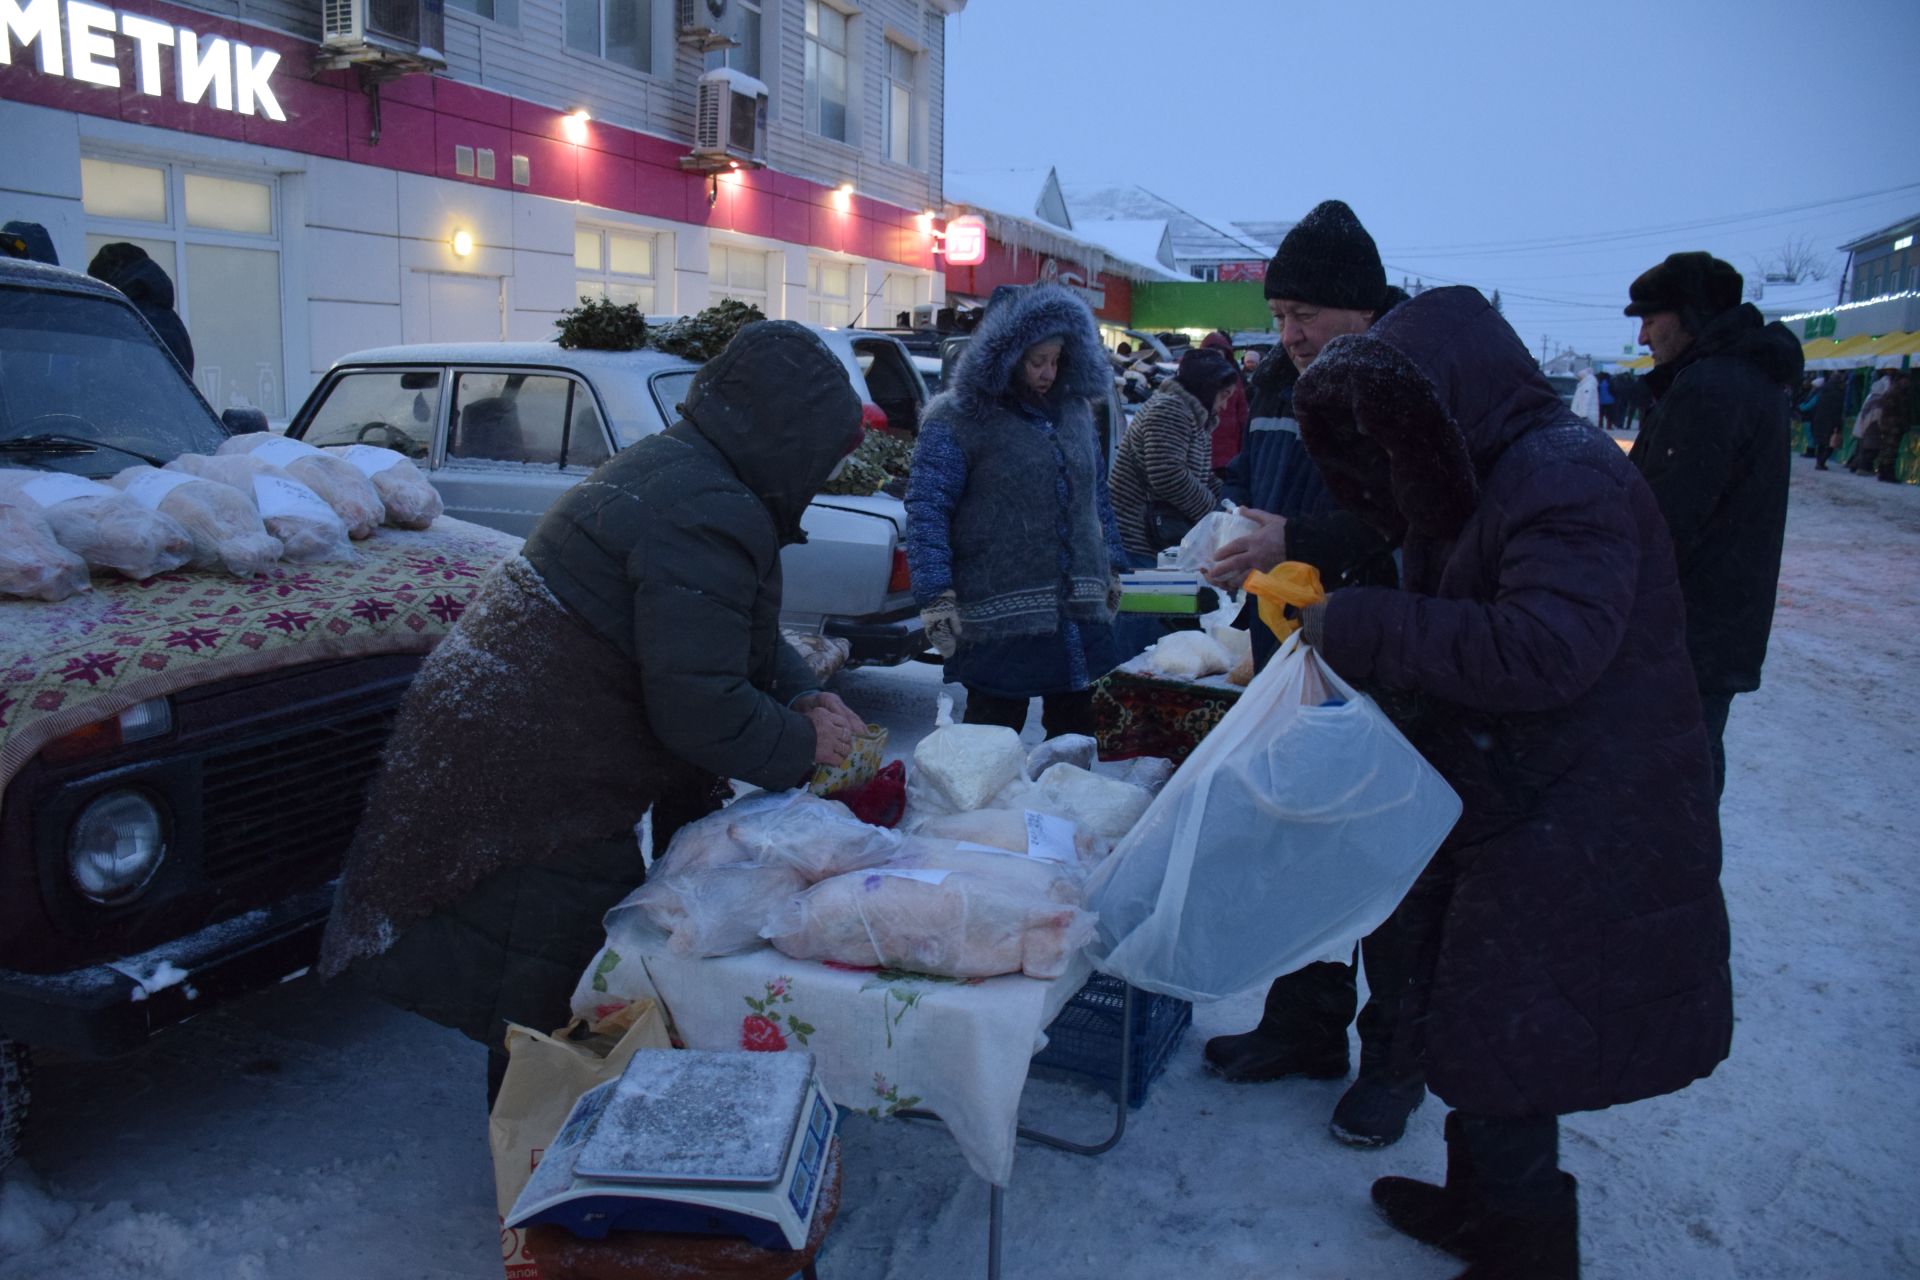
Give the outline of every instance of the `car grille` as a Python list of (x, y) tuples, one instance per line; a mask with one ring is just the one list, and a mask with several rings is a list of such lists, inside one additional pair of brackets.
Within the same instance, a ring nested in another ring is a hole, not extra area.
[(364, 809), (367, 793), (398, 708), (389, 706), (205, 757), (202, 796), (206, 828), (204, 873), (211, 882), (241, 878), (274, 864), (333, 866), (348, 844)]

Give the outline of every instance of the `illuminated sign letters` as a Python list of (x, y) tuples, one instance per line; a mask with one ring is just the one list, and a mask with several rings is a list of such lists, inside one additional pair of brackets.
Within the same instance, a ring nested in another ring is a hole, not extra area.
[(148, 96), (164, 96), (162, 50), (172, 48), (174, 94), (179, 101), (193, 106), (207, 100), (216, 109), (281, 121), (287, 119), (269, 83), (280, 61), (280, 53), (220, 37), (204, 38), (194, 31), (134, 14), (121, 13), (83, 0), (66, 0), (64, 31), (59, 0), (0, 0), (0, 65), (11, 65), (16, 43), (23, 52), (32, 45), (39, 72), (118, 89), (122, 80), (117, 58), (116, 34), (132, 42), (137, 91)]
[[(987, 235), (984, 221), (976, 216), (968, 215), (955, 218), (946, 226), (944, 247), (946, 262), (948, 266), (975, 266), (984, 262), (987, 255)], [(9, 0), (0, 0), (1, 5)]]

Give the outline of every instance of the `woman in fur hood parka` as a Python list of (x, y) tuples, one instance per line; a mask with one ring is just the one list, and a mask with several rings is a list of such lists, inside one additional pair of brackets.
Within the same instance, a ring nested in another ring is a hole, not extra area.
[(1728, 923), (1719, 883), (1720, 837), (1709, 753), (1684, 633), (1684, 612), (1671, 539), (1651, 491), (1616, 444), (1565, 410), (1514, 332), (1473, 288), (1433, 289), (1388, 313), (1367, 334), (1336, 339), (1298, 381), (1294, 401), (1303, 441), (1340, 503), (1401, 543), (1402, 586), (1340, 588), (1302, 619), (1307, 641), (1349, 681), (1407, 695), (1401, 727), (1462, 797), (1463, 815), (1400, 909), (1416, 961), (1409, 1009), (1432, 1091), (1449, 1105), (1445, 1187), (1389, 1177), (1374, 1184), (1374, 1199), (1396, 1228), (1472, 1261), (1467, 1277), (1554, 1280), (1578, 1275), (1576, 1186), (1557, 1166), (1557, 1116), (1670, 1093), (1707, 1074), (1728, 1054), (1732, 1026)]
[(1031, 697), (1042, 697), (1046, 735), (1093, 732), (1090, 684), (1116, 662), (1112, 623), (1117, 602), (1116, 574), (1129, 563), (1113, 515), (1089, 399), (1105, 395), (1111, 370), (1091, 313), (1078, 296), (1060, 285), (1041, 285), (998, 293), (955, 369), (951, 388), (928, 405), (916, 445), (906, 498), (909, 569), (930, 640), (946, 660), (946, 678), (967, 688), (966, 722), (1024, 726)]

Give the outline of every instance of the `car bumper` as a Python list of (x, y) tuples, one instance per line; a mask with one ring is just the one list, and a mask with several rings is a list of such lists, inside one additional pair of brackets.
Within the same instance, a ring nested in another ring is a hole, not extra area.
[[(331, 884), (257, 912), (219, 923), (113, 966), (99, 965), (57, 974), (32, 974), (0, 969), (0, 1036), (82, 1057), (109, 1057), (135, 1047), (154, 1034), (232, 998), (300, 976), (315, 960), (334, 892)], [(148, 991), (124, 971), (151, 976), (164, 963), (184, 972), (186, 977)]]
[(897, 665), (928, 649), (928, 642), (917, 610), (908, 610), (898, 614), (874, 618), (852, 619), (827, 619), (822, 629), (825, 635), (847, 639), (852, 648), (847, 665)]

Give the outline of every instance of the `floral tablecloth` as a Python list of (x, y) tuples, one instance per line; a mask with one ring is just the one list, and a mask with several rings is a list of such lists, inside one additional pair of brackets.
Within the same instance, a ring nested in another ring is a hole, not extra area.
[(617, 926), (572, 997), (575, 1016), (597, 1018), (639, 997), (657, 997), (680, 1044), (694, 1049), (778, 1051), (802, 1048), (813, 1053), (825, 1087), (836, 1104), (879, 1118), (910, 1108), (938, 1113), (976, 1174), (999, 1186), (1010, 1182), (1018, 1125), (1018, 1107), (1032, 1055), (1045, 1045), (1044, 1029), (1082, 986), (1092, 969), (1083, 956), (1059, 979), (1048, 982), (1017, 975), (962, 981), (891, 970), (855, 969), (792, 959), (769, 947), (731, 957), (695, 958), (671, 954), (664, 935), (633, 913), (634, 923)]
[(99, 576), (90, 589), (59, 602), (0, 598), (0, 786), (49, 740), (144, 701), (215, 680), (230, 679), (306, 662), (383, 653), (425, 653), (453, 626), (487, 572), (520, 548), (520, 539), (477, 525), (442, 517), (424, 532), (382, 528), (355, 547), (351, 561), (302, 565), (280, 564), (253, 580), (181, 569), (138, 582)]
[(1104, 761), (1146, 756), (1160, 756), (1180, 764), (1235, 704), (1242, 690), (1217, 676), (1191, 681), (1156, 676), (1150, 671), (1118, 667), (1094, 683), (1092, 693), (1098, 755)]

